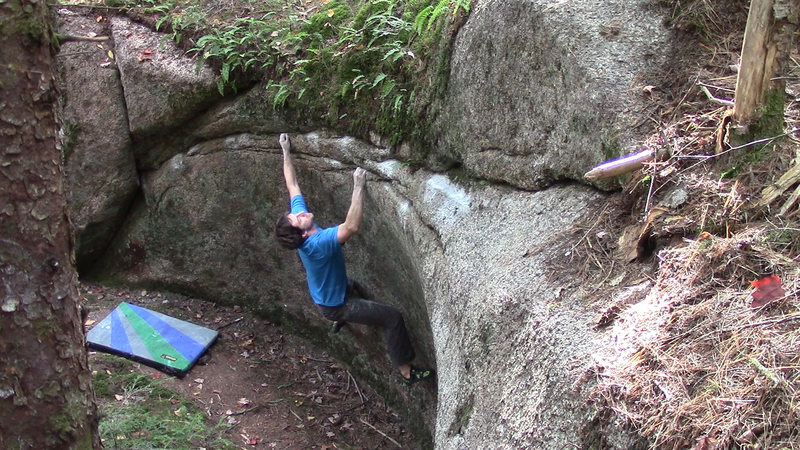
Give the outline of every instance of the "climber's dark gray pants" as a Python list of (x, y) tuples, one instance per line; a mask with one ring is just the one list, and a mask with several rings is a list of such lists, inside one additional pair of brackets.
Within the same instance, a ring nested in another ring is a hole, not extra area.
[(360, 324), (384, 327), (384, 337), (389, 355), (392, 362), (395, 366), (399, 366), (410, 363), (415, 356), (402, 315), (397, 309), (362, 298), (352, 289), (348, 289), (345, 303), (337, 307), (329, 307), (317, 305), (325, 318), (332, 321), (343, 321)]

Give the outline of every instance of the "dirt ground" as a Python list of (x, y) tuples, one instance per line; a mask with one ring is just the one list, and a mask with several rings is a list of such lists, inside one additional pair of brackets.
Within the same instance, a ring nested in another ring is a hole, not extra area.
[[(400, 419), (379, 396), (352, 376), (348, 370), (309, 343), (282, 332), (279, 328), (236, 307), (226, 307), (178, 294), (84, 284), (80, 287), (83, 303), (89, 311), (86, 321), (87, 330), (100, 321), (121, 302), (128, 302), (219, 331), (221, 335), (205, 357), (182, 379), (169, 376), (145, 365), (135, 364), (133, 369), (165, 381), (165, 387), (191, 400), (207, 413), (210, 425), (218, 423), (221, 417), (231, 426), (224, 437), (242, 448), (309, 449), (349, 449), (416, 448), (413, 436), (406, 430)], [(100, 354), (92, 351), (89, 355), (90, 366), (95, 370), (102, 364)]]

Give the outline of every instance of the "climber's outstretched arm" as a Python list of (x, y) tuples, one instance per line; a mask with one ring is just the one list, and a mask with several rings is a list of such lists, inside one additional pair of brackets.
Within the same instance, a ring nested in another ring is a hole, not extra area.
[(354, 183), (353, 191), (350, 206), (345, 221), (339, 227), (337, 233), (337, 240), (343, 244), (359, 231), (362, 222), (363, 214), (364, 189), (366, 177), (366, 171), (360, 167), (355, 170), (353, 175)]
[(301, 195), (301, 191), (297, 181), (296, 174), (290, 151), (291, 149), (291, 145), (287, 133), (282, 133), (279, 138), (279, 142), (283, 151), (283, 159), (284, 157), (283, 168), (284, 176), (290, 199), (297, 195)]

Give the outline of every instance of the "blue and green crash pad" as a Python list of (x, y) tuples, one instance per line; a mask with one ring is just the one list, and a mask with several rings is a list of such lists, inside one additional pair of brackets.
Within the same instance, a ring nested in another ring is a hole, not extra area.
[(145, 364), (172, 375), (183, 377), (215, 341), (219, 335), (216, 331), (135, 305), (123, 302), (113, 310), (107, 316), (87, 333), (87, 338), (89, 347), (100, 351), (119, 355)]

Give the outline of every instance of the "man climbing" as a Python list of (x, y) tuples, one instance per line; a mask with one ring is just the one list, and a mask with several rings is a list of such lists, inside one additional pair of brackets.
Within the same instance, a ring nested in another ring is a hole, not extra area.
[(283, 152), (283, 172), (290, 199), (290, 211), (279, 218), (276, 225), (276, 235), (279, 245), (288, 249), (297, 249), (305, 269), (311, 296), (324, 317), (334, 322), (334, 332), (345, 322), (383, 327), (386, 346), (392, 363), (398, 368), (405, 383), (409, 385), (432, 376), (434, 371), (415, 368), (410, 364), (415, 356), (401, 313), (394, 308), (365, 299), (348, 283), (342, 245), (358, 232), (362, 222), (366, 171), (359, 167), (353, 173), (354, 185), (350, 206), (345, 221), (337, 226), (322, 229), (315, 223), (313, 214), (309, 213), (298, 184), (290, 151), (292, 146), (286, 133), (280, 135), (279, 142)]

